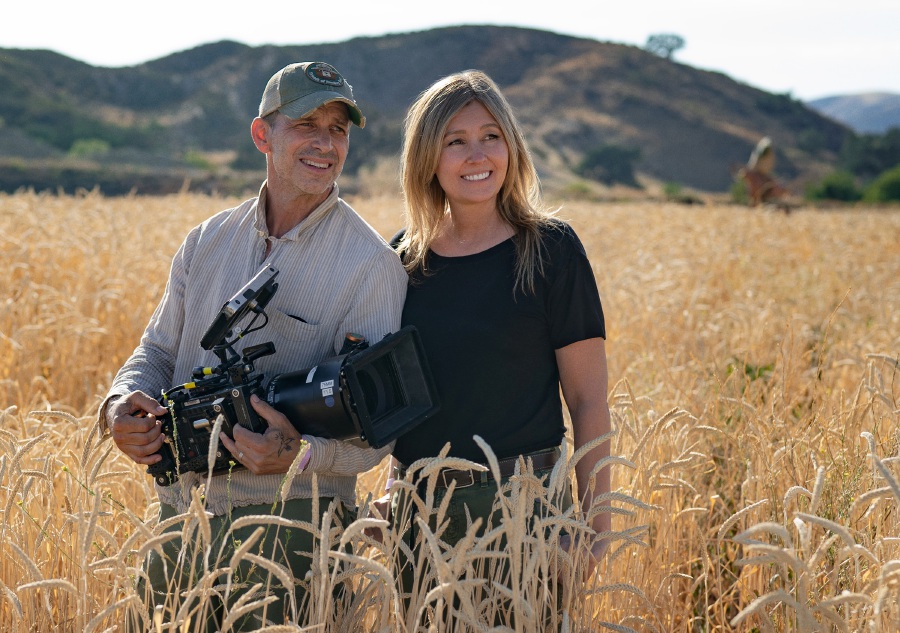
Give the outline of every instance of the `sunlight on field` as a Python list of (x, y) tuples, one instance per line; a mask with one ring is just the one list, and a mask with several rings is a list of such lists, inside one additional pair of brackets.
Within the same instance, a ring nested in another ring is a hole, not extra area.
[[(582, 585), (572, 574), (564, 584), (562, 630), (571, 631), (896, 631), (900, 625), (900, 209), (795, 210), (791, 214), (726, 206), (685, 206), (648, 202), (606, 203), (572, 202), (559, 211), (577, 230), (594, 265), (607, 319), (613, 440), (613, 544), (597, 575)], [(0, 298), (0, 631), (109, 631), (127, 618), (145, 617), (133, 582), (143, 556), (155, 543), (155, 494), (149, 477), (107, 442), (98, 444), (93, 426), (97, 407), (117, 369), (132, 351), (163, 289), (171, 257), (190, 226), (238, 201), (190, 195), (107, 199), (95, 194), (68, 197), (0, 194), (0, 263), (6, 271)], [(446, 618), (448, 630), (488, 630), (494, 611), (451, 607), (450, 595), (467, 596), (473, 585), (456, 582), (455, 571), (469, 567), (483, 544), (446, 552), (435, 574), (445, 585), (444, 594), (417, 598), (407, 613), (389, 583), (397, 541), (376, 544), (351, 525), (347, 573), (315, 584), (308, 608), (321, 615), (322, 630), (429, 631), (412, 610)], [(507, 588), (495, 589), (518, 616), (511, 630), (537, 630), (529, 605), (541, 599), (540, 574), (523, 575), (519, 595)], [(517, 531), (525, 519), (513, 513), (505, 533), (534, 569), (551, 569), (559, 561), (552, 542), (531, 542)], [(350, 200), (386, 238), (402, 225), (398, 198)], [(361, 477), (358, 497), (380, 496), (386, 475), (380, 467)], [(180, 612), (153, 625), (164, 631), (195, 631), (191, 613)], [(332, 582), (349, 582), (357, 593), (356, 602), (333, 602)], [(323, 544), (341, 537), (323, 530)], [(565, 517), (577, 531), (582, 518)]]

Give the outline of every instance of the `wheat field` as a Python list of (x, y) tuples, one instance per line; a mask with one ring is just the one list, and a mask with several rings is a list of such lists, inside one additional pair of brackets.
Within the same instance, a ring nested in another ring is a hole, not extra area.
[[(189, 227), (237, 200), (184, 193), (165, 197), (105, 198), (97, 192), (68, 196), (22, 193), (0, 196), (0, 263), (6, 271), (0, 300), (0, 631), (121, 631), (128, 622), (152, 631), (197, 632), (215, 583), (242, 559), (268, 570), (277, 582), (301, 582), (308, 590), (308, 601), (292, 607), (293, 624), (259, 624), (264, 631), (825, 631), (890, 632), (900, 627), (900, 208), (795, 209), (790, 213), (717, 204), (687, 206), (651, 201), (563, 201), (560, 213), (579, 233), (593, 264), (607, 319), (611, 409), (614, 429), (610, 462), (614, 489), (592, 509), (548, 507), (538, 530), (525, 528), (524, 512), (543, 492), (534, 474), (523, 470), (500, 499), (504, 520), (482, 537), (471, 536), (452, 549), (440, 539), (444, 504), (435, 505), (431, 494), (416, 500), (438, 528), (421, 530), (423, 554), (416, 571), (432, 588), (401, 599), (394, 581), (401, 544), (378, 516), (365, 516), (366, 499), (380, 496), (386, 477), (383, 465), (359, 478), (360, 520), (338, 530), (331, 509), (323, 508), (321, 525), (305, 526), (319, 541), (312, 577), (297, 579), (253, 553), (252, 538), (228, 561), (207, 556), (198, 584), (151, 614), (135, 584), (143, 557), (165, 539), (156, 523), (156, 500), (150, 477), (95, 435), (95, 412), (116, 370), (131, 353), (162, 291), (171, 257)], [(584, 530), (584, 511), (613, 511), (611, 548), (594, 575), (584, 578), (578, 553), (568, 558), (555, 547), (560, 532)], [(403, 223), (397, 197), (371, 197), (349, 201), (386, 237)], [(183, 535), (201, 551), (209, 541), (208, 524), (198, 496)], [(225, 632), (247, 608), (266, 604), (265, 585), (250, 604), (234, 606), (222, 628)], [(552, 486), (564, 486), (577, 454), (552, 473)], [(479, 571), (503, 559), (507, 571), (485, 584)], [(432, 473), (445, 462), (438, 455), (421, 468)], [(261, 517), (259, 529), (278, 524), (279, 517)], [(381, 543), (367, 535), (366, 528), (382, 531)], [(545, 582), (560, 569), (561, 583)]]

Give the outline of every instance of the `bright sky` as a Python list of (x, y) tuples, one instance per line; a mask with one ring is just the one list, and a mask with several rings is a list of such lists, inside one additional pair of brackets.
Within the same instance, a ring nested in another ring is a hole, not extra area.
[(52, 50), (97, 66), (129, 66), (202, 44), (228, 39), (252, 45), (339, 42), (358, 36), (374, 36), (463, 24), (522, 26), (642, 47), (650, 34), (676, 33), (687, 42), (673, 59), (701, 69), (720, 71), (737, 80), (771, 92), (788, 93), (800, 99), (867, 92), (900, 92), (900, 0), (760, 0), (737, 3), (726, 0), (547, 0), (541, 3), (524, 0), (458, 0), (451, 2), (360, 0), (327, 3), (277, 0), (231, 3), (206, 0), (160, 0), (135, 4), (114, 0), (52, 0), (34, 5), (26, 0), (9, 0), (0, 13), (0, 48), (39, 48)]

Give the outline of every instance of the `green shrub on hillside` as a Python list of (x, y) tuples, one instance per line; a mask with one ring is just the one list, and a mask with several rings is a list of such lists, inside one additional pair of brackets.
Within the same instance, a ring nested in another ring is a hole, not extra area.
[(737, 178), (732, 184), (730, 190), (730, 198), (733, 203), (743, 205), (749, 204), (750, 200), (747, 186), (743, 179)]
[(813, 184), (808, 187), (804, 196), (809, 200), (830, 200), (848, 202), (859, 201), (862, 197), (862, 192), (857, 186), (853, 176), (849, 172), (843, 171), (836, 171), (826, 176), (817, 184)]
[(68, 152), (68, 156), (72, 158), (89, 158), (106, 154), (110, 151), (111, 147), (109, 143), (103, 139), (91, 138), (82, 138), (74, 141), (71, 146)]
[(197, 169), (206, 170), (212, 170), (215, 166), (202, 151), (192, 149), (186, 151), (183, 157), (183, 161), (188, 165)]
[(900, 202), (900, 163), (884, 172), (867, 187), (863, 199), (867, 202)]

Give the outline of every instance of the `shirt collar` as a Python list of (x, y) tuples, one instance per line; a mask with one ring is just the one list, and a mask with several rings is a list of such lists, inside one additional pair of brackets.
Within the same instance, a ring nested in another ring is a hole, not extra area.
[[(328, 197), (318, 206), (302, 221), (279, 239), (286, 240), (296, 240), (303, 233), (309, 230), (323, 219), (335, 205), (339, 197), (339, 187), (335, 182)], [(265, 239), (270, 239), (266, 221), (267, 181), (264, 181), (260, 188), (256, 208), (254, 226), (258, 234)]]

